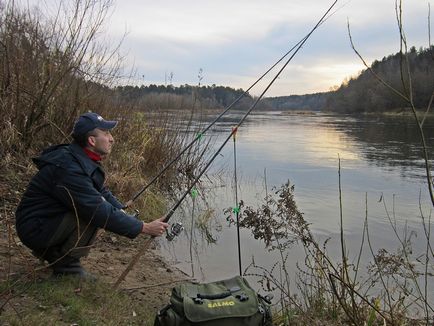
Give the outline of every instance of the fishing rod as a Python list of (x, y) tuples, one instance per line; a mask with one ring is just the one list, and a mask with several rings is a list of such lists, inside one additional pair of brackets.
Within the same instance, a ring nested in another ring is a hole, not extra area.
[[(187, 189), (170, 210), (166, 214), (162, 220), (167, 223), (186, 197), (191, 191), (195, 185), (220, 153), (231, 138), (257, 105), (258, 103), (294, 57), (297, 54), (304, 44), (312, 34), (322, 23), (327, 15), (339, 0), (335, 0), (333, 3), (324, 14), (303, 40), (296, 48), (294, 52), (284, 64), (249, 109), (243, 116), (235, 127), (233, 127), (231, 132), (204, 167), (196, 177)], [(114, 284), (113, 288), (117, 288), (122, 281), (137, 262), (140, 257), (147, 249), (155, 236), (151, 236), (141, 249), (136, 254)], [(181, 224), (177, 223), (172, 229), (170, 234), (168, 233), (172, 238), (181, 232), (182, 228)]]
[(236, 130), (233, 134), (233, 143), (234, 165), (234, 181), (235, 203), (235, 207), (233, 208), (233, 212), (234, 212), (236, 217), (237, 233), (237, 239), (238, 255), (239, 271), (239, 275), (242, 276), (242, 268), (241, 251), (240, 234), (239, 219), (240, 207), (238, 201), (238, 186), (237, 165), (237, 157), (236, 152), (237, 154), (236, 145)]
[[(237, 103), (255, 86), (271, 71), (303, 42), (309, 37), (309, 34), (304, 37), (298, 42), (289, 50), (281, 57), (269, 68), (253, 83), (223, 111), (207, 126), (201, 131), (197, 135), (192, 141), (188, 144), (166, 165), (145, 185), (125, 204), (125, 208), (130, 207), (137, 198), (141, 195), (153, 184), (176, 162), (180, 159), (180, 157), (196, 143), (196, 141), (200, 140), (207, 131), (217, 122)], [(323, 19), (318, 26), (327, 20)]]

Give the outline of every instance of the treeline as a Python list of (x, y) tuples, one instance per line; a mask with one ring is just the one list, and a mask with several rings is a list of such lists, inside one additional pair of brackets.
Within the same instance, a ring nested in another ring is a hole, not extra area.
[[(422, 109), (427, 107), (434, 89), (434, 45), (429, 48), (416, 50), (413, 46), (408, 53), (403, 56), (399, 53), (385, 57), (380, 61), (374, 61), (371, 66), (373, 72), (395, 89), (402, 93), (407, 95), (405, 89), (412, 89), (413, 97), (416, 108)], [(328, 93), (325, 105), (322, 109), (333, 111), (349, 113), (381, 112), (386, 111), (402, 109), (407, 105), (401, 98), (393, 94), (391, 90), (382, 84), (374, 77), (370, 71), (364, 70), (356, 77), (344, 83), (335, 91)], [(411, 78), (406, 72), (408, 67)]]
[[(248, 110), (257, 98), (247, 93), (243, 97), (244, 89), (236, 89), (225, 86), (192, 86), (187, 84), (176, 87), (172, 85), (156, 85), (152, 84), (148, 86), (120, 86), (115, 89), (115, 93), (122, 103), (131, 104), (146, 111), (165, 110), (190, 110), (196, 107), (203, 109), (224, 109), (233, 103), (236, 99), (240, 98), (232, 107), (233, 109), (244, 110)], [(297, 95), (264, 98), (254, 107), (259, 110), (319, 110), (325, 107), (327, 99), (328, 93), (315, 93), (317, 94)]]
[(264, 106), (270, 109), (275, 110), (320, 110), (324, 108), (326, 104), (328, 95), (330, 93), (314, 93), (316, 94), (295, 95), (265, 98), (264, 102)]
[[(186, 84), (176, 87), (172, 85), (158, 85), (152, 84), (148, 86), (120, 86), (115, 89), (117, 96), (124, 102), (132, 102), (141, 104), (143, 109), (187, 109), (195, 106), (207, 109), (219, 109), (229, 106), (245, 92), (241, 89), (234, 89), (230, 87), (213, 85), (211, 86), (194, 86)], [(235, 109), (248, 109), (253, 102), (253, 98), (249, 94), (245, 94), (233, 107)]]
[[(258, 105), (257, 109), (276, 110), (317, 110), (347, 113), (359, 113), (397, 111), (405, 108), (406, 102), (375, 78), (370, 70), (365, 69), (357, 76), (343, 82), (340, 87), (333, 91), (313, 94), (284, 96), (264, 98)], [(242, 89), (235, 89), (223, 86), (196, 86), (184, 85), (177, 87), (170, 85), (150, 85), (148, 86), (130, 86), (118, 87), (116, 91), (122, 100), (127, 102), (136, 101), (143, 108), (154, 110), (161, 108), (186, 109), (196, 106), (207, 109), (220, 109), (228, 106), (244, 92)], [(395, 89), (404, 94), (411, 87), (414, 101), (416, 108), (423, 109), (427, 107), (434, 88), (434, 45), (429, 48), (416, 50), (413, 46), (405, 56), (399, 53), (385, 57), (381, 61), (375, 60), (371, 66), (372, 71), (379, 77)], [(237, 109), (246, 110), (253, 104), (255, 98), (247, 94), (233, 107)], [(409, 68), (410, 74), (406, 73)]]

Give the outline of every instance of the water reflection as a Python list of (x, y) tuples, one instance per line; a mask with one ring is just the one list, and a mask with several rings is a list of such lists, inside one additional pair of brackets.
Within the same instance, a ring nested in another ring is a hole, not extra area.
[[(290, 162), (294, 164), (299, 163), (309, 165), (316, 165), (331, 166), (336, 167), (337, 154), (343, 159), (350, 161), (357, 161), (360, 159), (355, 143), (343, 132), (325, 125), (308, 123), (301, 121), (289, 121), (286, 119), (271, 126), (267, 123), (253, 123), (247, 127), (245, 132), (240, 134), (240, 146), (253, 153), (256, 152), (260, 155), (264, 155), (269, 159), (273, 161)], [(300, 119), (298, 116), (294, 119)]]
[[(401, 172), (401, 177), (424, 177), (424, 163), (422, 153), (422, 145), (420, 135), (415, 120), (411, 117), (393, 117), (383, 116), (377, 117), (367, 116), (363, 116), (356, 119), (348, 119), (329, 123), (336, 130), (341, 130), (361, 144), (360, 149), (364, 157), (367, 161), (380, 167), (388, 169), (393, 168), (398, 168)], [(424, 128), (424, 132), (426, 141), (428, 148), (428, 153), (432, 153), (434, 142), (434, 118), (430, 117), (425, 121)], [(415, 168), (420, 170), (415, 171)]]

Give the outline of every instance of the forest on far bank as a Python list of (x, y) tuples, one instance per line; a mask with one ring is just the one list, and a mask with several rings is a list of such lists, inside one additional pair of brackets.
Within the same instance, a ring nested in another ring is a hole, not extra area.
[[(258, 105), (258, 109), (277, 110), (316, 110), (346, 113), (368, 113), (394, 111), (404, 108), (406, 104), (404, 100), (392, 94), (391, 90), (379, 82), (367, 68), (356, 76), (342, 82), (340, 86), (331, 91), (312, 94), (272, 97), (264, 98)], [(168, 106), (168, 100), (174, 110), (190, 107), (195, 104), (208, 109), (219, 109), (227, 107), (234, 101), (243, 94), (244, 90), (223, 86), (197, 86), (187, 85), (175, 86), (171, 84), (167, 85), (151, 85), (145, 86), (127, 86), (117, 87), (115, 91), (124, 102), (138, 102), (149, 108), (149, 103), (160, 103), (155, 109)], [(402, 92), (411, 83), (416, 108), (423, 109), (427, 107), (434, 88), (434, 45), (429, 48), (419, 48), (411, 47), (405, 57), (398, 53), (384, 57), (381, 61), (375, 60), (370, 67), (376, 74), (393, 87)], [(233, 107), (237, 109), (246, 110), (254, 103), (255, 98), (248, 94)], [(405, 71), (407, 63), (411, 73), (411, 77), (401, 78), (401, 71)], [(161, 101), (156, 101), (159, 97)]]
[[(340, 86), (331, 91), (322, 93), (266, 98), (266, 105), (277, 110), (316, 110), (346, 113), (371, 113), (401, 110), (407, 106), (406, 102), (401, 98), (395, 96), (391, 90), (379, 82), (367, 68), (356, 76), (342, 82)], [(397, 90), (405, 94), (405, 90), (410, 84), (413, 91), (413, 97), (416, 108), (425, 110), (428, 105), (434, 89), (434, 45), (429, 48), (421, 48), (417, 51), (414, 46), (403, 56), (398, 53), (385, 57), (380, 61), (376, 60), (371, 64), (371, 68), (374, 73)], [(407, 64), (412, 78), (405, 75)], [(401, 71), (406, 77), (402, 80)]]

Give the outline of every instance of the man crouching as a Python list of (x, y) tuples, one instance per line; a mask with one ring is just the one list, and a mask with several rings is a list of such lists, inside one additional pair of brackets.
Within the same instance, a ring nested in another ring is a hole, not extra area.
[(71, 274), (83, 277), (89, 276), (80, 263), (81, 257), (87, 256), (94, 241), (98, 227), (133, 239), (142, 233), (154, 236), (161, 236), (169, 225), (160, 218), (149, 223), (145, 223), (124, 212), (124, 207), (105, 185), (105, 174), (101, 163), (110, 153), (115, 140), (109, 131), (117, 125), (117, 121), (107, 121), (95, 113), (85, 113), (79, 117), (74, 126), (72, 135), (74, 140), (71, 144), (63, 144), (50, 147), (43, 151), (41, 155), (33, 160), (39, 170), (31, 180), (16, 211), (16, 226), (18, 235), (24, 245), (30, 248), (35, 256), (48, 261), (55, 275), (66, 275)]

